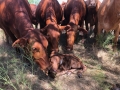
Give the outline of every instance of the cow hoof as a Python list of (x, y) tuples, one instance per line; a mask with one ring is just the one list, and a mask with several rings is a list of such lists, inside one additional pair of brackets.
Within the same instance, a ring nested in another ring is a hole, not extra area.
[(82, 73), (78, 72), (77, 74), (79, 78), (82, 78)]
[(48, 75), (49, 77), (53, 79), (57, 76), (56, 75), (54, 72), (50, 72), (49, 70)]

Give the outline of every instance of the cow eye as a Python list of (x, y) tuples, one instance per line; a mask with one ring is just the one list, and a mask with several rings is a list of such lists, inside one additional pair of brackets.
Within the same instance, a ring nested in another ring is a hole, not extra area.
[(36, 48), (32, 48), (32, 51), (35, 52), (40, 52), (40, 50)]

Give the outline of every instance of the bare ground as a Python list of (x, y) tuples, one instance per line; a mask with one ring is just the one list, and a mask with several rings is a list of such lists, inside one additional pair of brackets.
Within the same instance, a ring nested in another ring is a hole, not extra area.
[[(26, 72), (23, 72), (22, 76), (23, 75), (25, 76), (25, 80), (27, 80), (30, 85), (30, 86), (19, 83), (20, 84), (16, 86), (16, 79), (14, 78), (13, 77), (15, 73), (12, 73), (12, 70), (15, 70), (15, 68), (12, 68), (8, 76), (9, 76), (11, 80), (17, 88), (17, 90), (110, 90), (111, 87), (116, 84), (120, 84), (120, 54), (119, 49), (117, 52), (113, 52), (111, 48), (111, 45), (108, 46), (108, 48), (104, 49), (96, 47), (93, 44), (93, 38), (86, 38), (88, 39), (81, 40), (77, 40), (77, 42), (74, 46), (74, 50), (73, 53), (80, 58), (87, 67), (87, 69), (83, 75), (82, 78), (78, 78), (78, 76), (77, 75), (72, 73), (71, 75), (66, 74), (59, 76), (56, 77), (55, 80), (53, 80), (45, 75), (44, 74), (43, 72), (39, 70), (38, 66), (35, 63), (34, 73), (32, 73), (31, 66), (28, 66), (25, 68)], [(25, 63), (20, 61), (22, 61), (20, 56), (16, 54), (14, 50), (11, 46), (12, 45), (6, 45), (5, 41), (5, 37), (2, 30), (0, 30), (0, 63), (4, 63), (4, 64), (6, 68), (6, 62), (8, 62), (12, 60), (16, 60), (19, 61), (18, 66), (19, 68), (24, 67), (20, 65), (21, 62), (23, 66), (23, 63)], [(14, 90), (14, 88), (8, 84), (4, 84), (1, 80), (0, 83), (0, 90)], [(63, 39), (59, 40), (61, 41), (60, 46), (60, 52), (63, 53), (62, 48), (61, 46), (63, 45), (64, 46), (63, 42), (65, 42), (64, 39), (65, 35), (63, 33)], [(17, 67), (12, 64), (11, 68), (12, 67)]]

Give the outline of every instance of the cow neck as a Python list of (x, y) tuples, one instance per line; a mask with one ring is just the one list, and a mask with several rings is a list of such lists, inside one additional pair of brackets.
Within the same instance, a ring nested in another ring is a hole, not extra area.
[[(19, 36), (21, 37), (25, 36), (28, 32), (34, 29), (32, 25), (31, 21), (28, 15), (23, 11), (16, 11), (15, 15), (15, 19), (16, 27), (18, 30), (20, 35)], [(19, 38), (20, 37), (18, 37), (18, 38)]]

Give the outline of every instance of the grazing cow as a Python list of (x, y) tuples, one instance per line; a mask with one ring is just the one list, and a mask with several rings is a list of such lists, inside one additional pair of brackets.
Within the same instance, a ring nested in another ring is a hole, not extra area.
[[(73, 46), (76, 36), (76, 34), (79, 28), (78, 29), (78, 25), (81, 27), (83, 25), (84, 17), (86, 13), (86, 9), (85, 2), (82, 0), (68, 0), (64, 8), (64, 16), (65, 20), (63, 20), (62, 25), (66, 25), (70, 27), (66, 28), (67, 30), (67, 34), (66, 32), (67, 36), (67, 50), (69, 51), (73, 50)], [(83, 28), (82, 30), (84, 30)], [(81, 28), (80, 29), (81, 31)]]
[(37, 20), (40, 24), (41, 29), (42, 27), (41, 31), (46, 37), (48, 40), (50, 49), (50, 53), (58, 52), (58, 46), (60, 34), (60, 32), (64, 27), (63, 25), (63, 27), (58, 25), (62, 19), (62, 9), (60, 5), (57, 0), (41, 0), (37, 8), (36, 12), (36, 16)]
[(86, 6), (86, 12), (85, 21), (86, 29), (89, 30), (88, 25), (89, 22), (90, 26), (90, 30), (92, 30), (94, 25), (95, 25), (95, 31), (94, 29), (95, 36), (97, 32), (97, 28), (98, 20), (97, 13), (101, 3), (99, 0), (85, 0)]
[[(46, 50), (48, 45), (48, 41), (46, 39), (39, 31), (39, 30), (34, 29), (31, 22), (30, 18), (27, 11), (28, 11), (28, 9), (30, 10), (28, 1), (26, 0), (1, 0), (0, 3), (0, 27), (7, 33), (14, 43), (11, 45), (14, 47), (19, 47), (19, 46), (25, 49), (25, 51), (29, 51), (28, 52), (26, 52), (31, 54), (32, 51), (32, 55), (34, 59), (39, 65), (42, 70), (46, 71), (49, 65), (48, 56), (47, 58)], [(27, 5), (29, 6), (26, 6)]]
[(38, 23), (37, 22), (35, 14), (37, 7), (38, 6), (34, 4), (30, 4), (30, 6), (32, 13), (32, 22), (35, 26), (37, 28)]
[(48, 69), (50, 69), (48, 75), (52, 77), (53, 79), (57, 73), (57, 75), (59, 75), (63, 74), (67, 71), (68, 72), (76, 69), (79, 71), (77, 73), (80, 78), (82, 74), (86, 69), (86, 67), (80, 60), (80, 59), (73, 55), (67, 54), (62, 54), (56, 53), (56, 54), (50, 57), (50, 66), (52, 66)]
[(106, 32), (108, 32), (111, 30), (114, 30), (115, 31), (115, 35), (114, 40), (113, 39), (114, 45), (112, 45), (116, 47), (118, 39), (118, 38), (120, 31), (120, 0), (103, 0), (103, 1), (100, 6), (98, 12), (98, 34), (97, 32), (98, 38), (103, 28)]

